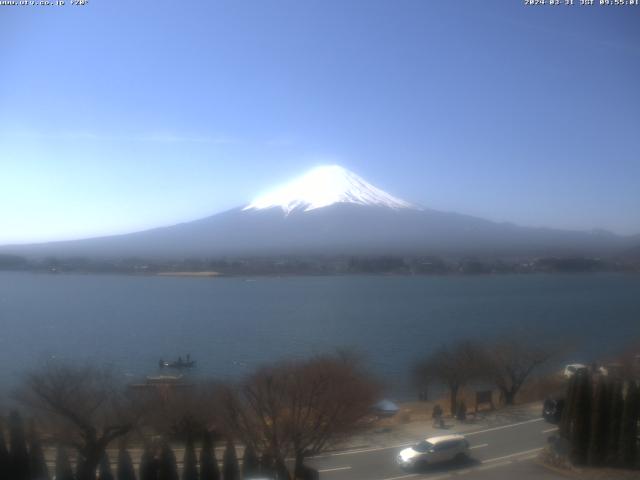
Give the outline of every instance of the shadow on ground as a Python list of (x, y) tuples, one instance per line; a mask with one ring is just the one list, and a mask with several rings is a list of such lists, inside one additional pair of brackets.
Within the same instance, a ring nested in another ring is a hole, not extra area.
[(475, 459), (468, 457), (462, 460), (457, 460), (435, 464), (429, 464), (418, 466), (411, 472), (421, 474), (450, 472), (469, 468), (477, 466), (481, 464), (481, 462)]

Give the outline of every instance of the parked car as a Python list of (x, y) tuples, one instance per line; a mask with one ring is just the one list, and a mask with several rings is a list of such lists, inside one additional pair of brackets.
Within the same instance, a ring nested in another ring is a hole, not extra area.
[(544, 400), (542, 414), (543, 418), (547, 421), (554, 424), (558, 424), (560, 422), (563, 409), (564, 408), (565, 400), (563, 397), (549, 397)]
[(397, 456), (396, 461), (403, 469), (416, 469), (423, 468), (428, 465), (444, 462), (453, 461), (462, 461), (468, 458), (469, 450), (469, 444), (463, 435), (454, 434), (428, 438), (408, 448), (403, 449)]
[(400, 410), (399, 406), (390, 400), (384, 399), (376, 403), (373, 407), (373, 411), (377, 416), (382, 417), (391, 417), (397, 414)]
[(578, 363), (573, 363), (575, 364), (570, 364), (565, 366), (563, 373), (563, 374), (566, 378), (570, 378), (574, 375), (579, 371), (588, 371), (588, 367), (586, 365)]

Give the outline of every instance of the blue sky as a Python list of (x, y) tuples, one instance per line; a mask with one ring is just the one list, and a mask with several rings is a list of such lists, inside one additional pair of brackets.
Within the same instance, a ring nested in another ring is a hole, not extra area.
[(198, 218), (243, 204), (270, 187), (323, 163), (339, 163), (393, 194), (425, 206), (527, 225), (582, 229), (601, 227), (623, 234), (640, 232), (640, 7), (524, 7), (520, 1), (429, 2), (420, 0), (224, 1), (195, 2), (92, 0), (84, 7), (0, 7), (0, 244), (72, 238), (123, 232)]

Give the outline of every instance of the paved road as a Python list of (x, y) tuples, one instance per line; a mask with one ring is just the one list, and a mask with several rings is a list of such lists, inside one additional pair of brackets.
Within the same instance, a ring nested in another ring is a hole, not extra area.
[[(451, 478), (490, 479), (549, 480), (563, 478), (539, 466), (534, 460), (547, 441), (547, 437), (557, 429), (540, 419), (535, 418), (528, 420), (500, 426), (480, 429), (464, 433), (471, 445), (471, 459), (463, 465), (451, 465), (435, 466), (420, 472), (406, 472), (394, 463), (398, 452), (407, 445), (361, 449), (324, 455), (309, 459), (307, 463), (320, 471), (322, 480), (435, 480)], [(443, 433), (456, 433), (450, 430)]]
[[(307, 459), (306, 463), (318, 469), (322, 480), (440, 480), (448, 479), (489, 480), (554, 480), (563, 478), (540, 466), (535, 459), (551, 434), (557, 429), (539, 418), (540, 406), (533, 404), (522, 408), (506, 409), (494, 412), (478, 420), (478, 424), (468, 423), (453, 425), (444, 430), (433, 429), (429, 422), (407, 424), (390, 435), (382, 433), (369, 433), (354, 440), (353, 445), (370, 445), (365, 447), (330, 453)], [(416, 473), (405, 471), (395, 464), (395, 458), (400, 450), (426, 437), (450, 433), (463, 433), (471, 444), (471, 459), (463, 465), (444, 465)], [(134, 448), (130, 450), (134, 463), (138, 462), (142, 450)], [(53, 467), (55, 451), (47, 448), (46, 454), (48, 462)], [(180, 467), (184, 449), (177, 446), (174, 450)], [(117, 452), (110, 451), (112, 463), (117, 459)], [(217, 449), (218, 461), (222, 459), (223, 449)]]

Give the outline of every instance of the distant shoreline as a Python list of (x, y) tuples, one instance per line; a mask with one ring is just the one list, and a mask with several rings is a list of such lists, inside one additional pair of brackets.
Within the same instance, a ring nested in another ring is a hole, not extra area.
[(71, 270), (54, 271), (46, 270), (18, 270), (0, 269), (0, 273), (16, 273), (58, 276), (75, 275), (98, 275), (131, 277), (199, 278), (205, 279), (210, 278), (284, 278), (307, 277), (358, 277), (362, 276), (381, 277), (418, 277), (447, 278), (462, 277), (473, 278), (511, 276), (526, 276), (547, 275), (560, 276), (613, 274), (638, 276), (640, 271), (634, 270), (609, 270), (587, 271), (543, 271), (521, 272), (489, 272), (477, 273), (457, 272), (435, 273), (387, 272), (285, 272), (281, 273), (249, 272), (230, 273), (211, 271), (180, 271), (146, 272)]
[(214, 271), (180, 271), (176, 272), (170, 271), (166, 271), (164, 272), (159, 272), (155, 273), (155, 276), (162, 276), (185, 277), (212, 277), (225, 276), (222, 273)]
[(287, 276), (372, 274), (377, 275), (474, 275), (556, 273), (635, 272), (640, 272), (640, 258), (603, 258), (584, 256), (560, 256), (508, 258), (490, 257), (440, 257), (436, 256), (368, 255), (324, 257), (310, 256), (229, 258), (215, 259), (204, 258), (182, 259), (147, 259), (143, 258), (95, 259), (81, 257), (57, 258), (31, 258), (0, 254), (0, 271), (35, 271), (55, 273), (103, 273), (182, 277), (257, 276)]

